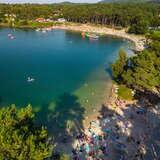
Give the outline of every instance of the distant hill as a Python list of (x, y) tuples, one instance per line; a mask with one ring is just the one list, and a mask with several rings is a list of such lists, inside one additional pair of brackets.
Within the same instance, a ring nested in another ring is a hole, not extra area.
[(160, 2), (160, 0), (103, 0), (99, 2), (103, 3), (107, 2), (105, 3), (110, 2), (131, 2), (135, 3), (142, 2)]
[[(160, 0), (99, 0), (98, 4), (99, 3), (109, 3), (113, 2), (111, 3), (118, 2), (124, 2), (122, 3), (129, 2), (135, 3), (146, 2), (153, 2), (160, 3)], [(68, 1), (63, 1), (65, 2), (60, 2), (57, 4), (77, 4), (75, 1), (75, 3)]]
[(72, 2), (68, 1), (64, 1), (62, 2), (58, 2), (58, 4), (74, 4)]
[[(98, 4), (99, 3), (111, 3), (111, 2), (113, 3), (116, 2), (114, 3), (119, 2), (126, 3), (124, 2), (138, 3), (147, 2), (151, 2), (160, 3), (160, 0), (99, 0)], [(65, 1), (63, 2), (58, 2), (58, 4), (78, 4), (75, 2), (76, 3), (69, 1)], [(80, 4), (82, 3), (77, 3)]]

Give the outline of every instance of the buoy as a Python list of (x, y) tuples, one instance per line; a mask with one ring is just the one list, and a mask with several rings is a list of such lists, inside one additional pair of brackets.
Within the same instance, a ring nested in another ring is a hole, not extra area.
[(84, 37), (85, 39), (85, 32), (83, 32), (81, 34), (83, 39)]

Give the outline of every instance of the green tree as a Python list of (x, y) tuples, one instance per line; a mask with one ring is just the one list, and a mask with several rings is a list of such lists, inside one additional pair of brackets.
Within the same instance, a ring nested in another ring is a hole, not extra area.
[(157, 55), (159, 55), (160, 57), (160, 31), (153, 31), (151, 32), (146, 35), (149, 40), (148, 41), (148, 46), (149, 46), (151, 51), (155, 51)]
[(21, 23), (19, 24), (24, 25), (28, 25), (28, 21), (27, 20), (23, 20), (19, 22)]
[(155, 31), (147, 35), (148, 41), (148, 46), (145, 50), (134, 56), (129, 58), (128, 61), (129, 63), (130, 61), (130, 65), (126, 65), (124, 69), (124, 67), (121, 67), (119, 68), (120, 59), (113, 64), (112, 67), (113, 73), (116, 80), (120, 73), (121, 77), (120, 79), (118, 78), (119, 82), (121, 83), (125, 83), (127, 86), (132, 87), (138, 89), (148, 90), (152, 92), (155, 91), (157, 92), (159, 90), (160, 84), (160, 33), (159, 31)]
[(25, 108), (18, 109), (13, 105), (9, 107), (0, 108), (0, 113), (0, 159), (5, 160), (3, 159), (10, 160), (42, 160), (46, 158), (50, 157), (52, 151), (52, 147), (47, 141), (47, 131), (43, 128), (45, 127), (39, 127), (35, 125), (34, 120), (34, 114), (33, 114), (31, 106), (28, 106)]
[(136, 57), (132, 58), (133, 67), (132, 70), (127, 69), (127, 71), (123, 73), (123, 80), (127, 85), (137, 87), (144, 88), (149, 90), (153, 90), (152, 89), (160, 84), (160, 75), (156, 67), (156, 62), (157, 58), (158, 58), (154, 52), (151, 52), (146, 50), (142, 52), (141, 52), (139, 56), (134, 56)]
[(159, 91), (160, 85), (160, 32), (158, 31), (152, 31), (151, 33), (147, 34), (148, 44), (147, 42), (148, 47), (144, 50), (142, 51), (138, 54), (132, 57), (128, 58), (127, 58), (125, 53), (122, 51), (120, 51), (118, 60), (114, 63), (112, 65), (112, 71), (114, 78), (118, 83), (122, 83), (128, 85), (126, 86), (132, 87), (138, 89), (147, 90), (152, 92), (155, 91)]
[(135, 21), (136, 22), (132, 23), (128, 31), (130, 33), (141, 34), (145, 34), (147, 32), (149, 25), (149, 23), (147, 19), (146, 21), (143, 17), (141, 18), (138, 17)]
[(124, 72), (125, 67), (127, 64), (127, 55), (125, 51), (121, 49), (119, 52), (119, 56), (115, 63), (113, 63), (111, 67), (112, 67), (112, 71), (113, 77), (114, 77), (116, 81), (120, 81), (122, 77), (121, 77), (123, 72)]

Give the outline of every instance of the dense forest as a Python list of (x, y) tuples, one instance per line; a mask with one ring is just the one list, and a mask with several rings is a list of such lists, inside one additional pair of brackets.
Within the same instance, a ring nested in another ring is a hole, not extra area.
[(0, 6), (0, 20), (2, 24), (7, 22), (5, 14), (16, 14), (16, 21), (23, 21), (24, 24), (27, 24), (27, 21), (30, 21), (40, 17), (47, 18), (54, 20), (58, 18), (65, 18), (68, 22), (85, 23), (89, 23), (106, 25), (120, 27), (130, 27), (129, 31), (132, 33), (145, 33), (148, 27), (156, 27), (160, 26), (160, 5), (156, 3), (107, 3), (87, 4), (60, 4), (41, 5), (35, 4), (12, 4), (14, 5), (2, 4)]
[(150, 40), (148, 40), (147, 48), (135, 56), (128, 58), (126, 53), (125, 52), (121, 50), (119, 53), (119, 57), (118, 59), (112, 66), (113, 75), (116, 81), (121, 84), (125, 84), (128, 86), (137, 90), (147, 91), (151, 92), (160, 93), (160, 31), (152, 31), (146, 35), (146, 38)]

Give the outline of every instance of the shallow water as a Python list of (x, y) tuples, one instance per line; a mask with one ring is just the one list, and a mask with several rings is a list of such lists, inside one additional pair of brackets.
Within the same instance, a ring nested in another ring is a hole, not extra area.
[[(121, 48), (128, 50), (130, 43), (121, 39), (117, 39), (109, 37), (101, 37), (98, 41), (86, 39), (88, 38), (83, 39), (80, 34), (61, 30), (55, 30), (47, 33), (37, 32), (33, 30), (24, 30), (2, 29), (0, 31), (0, 105), (2, 106), (11, 104), (15, 104), (18, 106), (25, 106), (30, 103), (33, 107), (35, 111), (42, 111), (41, 120), (45, 119), (46, 114), (51, 111), (58, 110), (57, 103), (64, 98), (64, 102), (67, 102), (65, 98), (61, 96), (65, 93), (66, 97), (69, 96), (79, 103), (86, 108), (82, 112), (87, 112), (91, 108), (102, 103), (102, 100), (107, 93), (106, 89), (110, 90), (110, 84), (109, 65), (114, 61), (117, 56), (118, 50)], [(26, 81), (29, 76), (35, 79), (35, 81), (30, 83)], [(16, 37), (12, 40), (7, 36), (10, 33)], [(64, 108), (67, 108), (69, 104), (64, 104)], [(62, 106), (63, 101), (61, 101)], [(63, 112), (67, 110), (62, 110)]]

